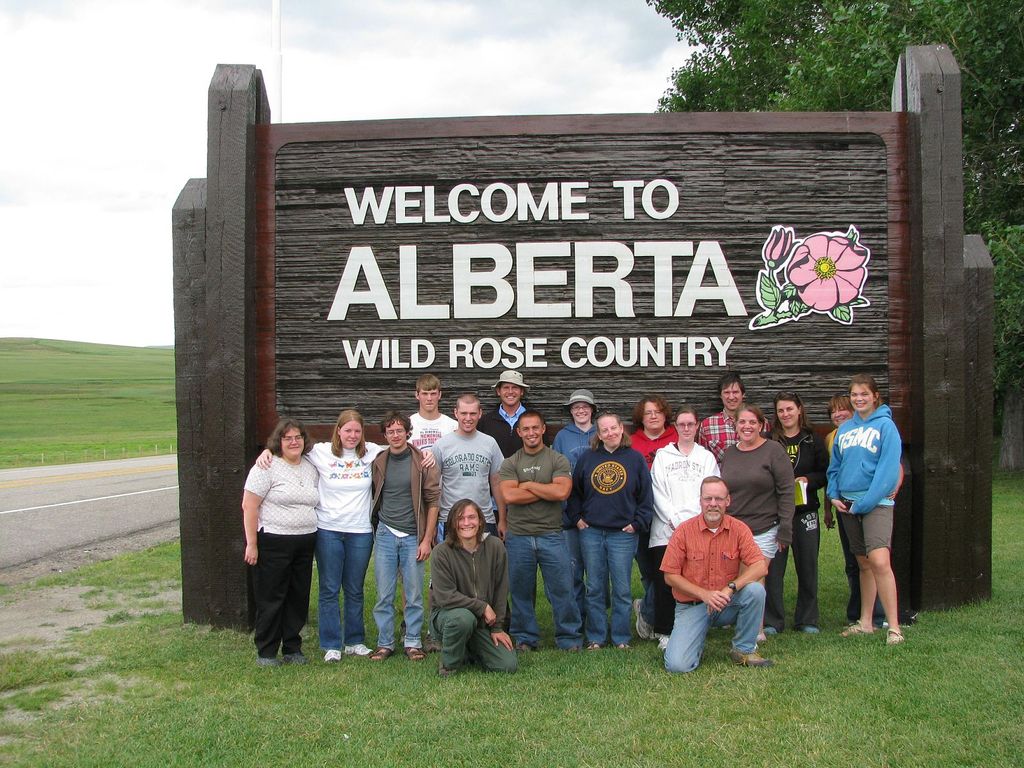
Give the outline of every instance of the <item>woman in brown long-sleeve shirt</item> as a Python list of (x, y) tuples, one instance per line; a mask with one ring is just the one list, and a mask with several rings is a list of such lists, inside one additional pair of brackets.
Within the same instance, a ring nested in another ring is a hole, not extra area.
[[(728, 513), (746, 524), (751, 530), (758, 545), (769, 562), (792, 542), (792, 526), (795, 507), (794, 477), (790, 460), (781, 444), (766, 439), (761, 432), (765, 414), (757, 406), (744, 404), (737, 413), (736, 424), (738, 443), (726, 449), (721, 462), (721, 476), (729, 488), (731, 501)], [(758, 641), (765, 640), (763, 632), (758, 637)]]

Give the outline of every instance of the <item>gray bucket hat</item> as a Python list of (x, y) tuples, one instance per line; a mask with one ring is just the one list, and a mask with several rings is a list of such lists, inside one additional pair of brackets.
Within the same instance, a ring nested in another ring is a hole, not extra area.
[(500, 375), (498, 380), (493, 386), (495, 389), (504, 383), (509, 383), (520, 387), (525, 390), (529, 390), (529, 386), (525, 383), (522, 375), (519, 371), (511, 370), (505, 370)]
[(569, 406), (578, 402), (584, 402), (596, 408), (597, 406), (593, 395), (591, 391), (587, 389), (578, 389), (573, 391), (564, 405)]

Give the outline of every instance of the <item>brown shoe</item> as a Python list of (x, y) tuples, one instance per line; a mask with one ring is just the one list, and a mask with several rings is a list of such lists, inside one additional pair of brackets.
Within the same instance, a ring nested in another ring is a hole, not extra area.
[(730, 651), (730, 658), (737, 664), (742, 666), (767, 668), (773, 666), (773, 661), (764, 658), (755, 652), (744, 654), (734, 649)]
[(438, 641), (428, 634), (423, 646), (423, 651), (428, 654), (434, 653), (438, 653), (441, 651), (441, 647)]

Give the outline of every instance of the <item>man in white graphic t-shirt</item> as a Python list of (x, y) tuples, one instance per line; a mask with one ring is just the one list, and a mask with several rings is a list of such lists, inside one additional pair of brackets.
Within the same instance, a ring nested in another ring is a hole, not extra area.
[(409, 416), (412, 427), (409, 443), (420, 450), (427, 450), (445, 435), (457, 430), (458, 424), (454, 419), (440, 412), (439, 403), (442, 393), (439, 379), (435, 375), (427, 373), (422, 375), (417, 379), (415, 397), (419, 404), (419, 410)]

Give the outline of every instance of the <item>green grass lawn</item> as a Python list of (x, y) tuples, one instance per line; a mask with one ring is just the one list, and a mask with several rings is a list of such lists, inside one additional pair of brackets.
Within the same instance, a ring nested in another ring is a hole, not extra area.
[[(824, 534), (821, 556), (822, 635), (810, 636), (787, 632), (762, 647), (777, 665), (767, 670), (737, 668), (728, 661), (729, 630), (712, 631), (701, 668), (687, 677), (666, 674), (654, 643), (637, 643), (632, 650), (568, 654), (551, 649), (524, 655), (517, 675), (487, 675), (473, 670), (442, 681), (436, 674), (437, 656), (417, 665), (398, 655), (380, 665), (358, 658), (327, 667), (316, 654), (315, 595), (306, 649), (313, 660), (307, 667), (257, 668), (250, 636), (181, 623), (180, 614), (156, 611), (114, 613), (108, 626), (75, 635), (56, 652), (0, 651), (0, 762), (12, 765), (93, 766), (307, 765), (312, 766), (727, 766), (1015, 766), (1024, 762), (1024, 474), (996, 474), (993, 600), (949, 611), (922, 614), (902, 646), (886, 648), (883, 637), (840, 639), (845, 602), (842, 560), (835, 531)], [(180, 581), (177, 544), (86, 567), (12, 592), (56, 584), (85, 586), (99, 603), (116, 593), (129, 596), (143, 606), (155, 590)], [(368, 645), (374, 637), (372, 571), (367, 581)], [(541, 599), (540, 613), (546, 646), (551, 647), (550, 613)]]
[(176, 448), (174, 353), (172, 349), (140, 348), (35, 339), (1, 338), (0, 343), (0, 467), (61, 463), (173, 452)]

